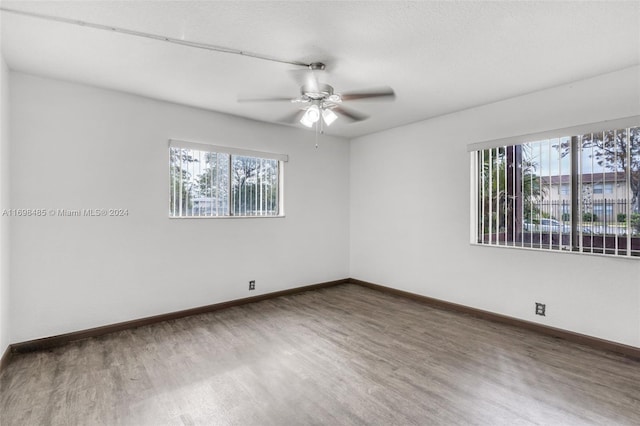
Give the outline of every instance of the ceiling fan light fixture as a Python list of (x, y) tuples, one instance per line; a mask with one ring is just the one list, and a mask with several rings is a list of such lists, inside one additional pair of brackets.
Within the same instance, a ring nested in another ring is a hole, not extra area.
[(329, 126), (339, 117), (330, 109), (324, 109), (322, 112), (322, 116), (324, 121), (327, 126)]
[(320, 117), (320, 111), (317, 105), (313, 105), (308, 108), (307, 113), (309, 119), (314, 123), (318, 121)]
[(316, 105), (311, 105), (307, 110), (303, 117), (304, 118), (312, 123), (316, 123), (320, 118), (320, 111), (318, 106)]
[(313, 126), (314, 122), (308, 119), (307, 113), (304, 113), (300, 120), (300, 123), (309, 128), (310, 128)]
[(320, 118), (320, 111), (317, 105), (311, 105), (306, 111), (300, 120), (300, 123), (307, 127), (311, 128)]

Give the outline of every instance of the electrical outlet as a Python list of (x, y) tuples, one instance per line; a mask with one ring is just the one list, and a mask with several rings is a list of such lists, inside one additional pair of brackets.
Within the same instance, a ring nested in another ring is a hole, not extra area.
[(545, 316), (546, 310), (546, 304), (536, 302), (535, 305), (536, 306), (535, 313), (536, 315)]
[(250, 282), (249, 280), (249, 290), (255, 290), (255, 280), (251, 280)]

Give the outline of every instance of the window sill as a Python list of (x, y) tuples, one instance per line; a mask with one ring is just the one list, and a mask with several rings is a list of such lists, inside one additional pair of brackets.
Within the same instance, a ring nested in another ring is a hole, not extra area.
[(471, 246), (492, 248), (501, 249), (511, 249), (558, 254), (564, 254), (604, 258), (617, 259), (626, 259), (636, 261), (640, 260), (640, 256), (618, 255), (614, 254), (594, 253), (586, 251), (562, 250), (543, 248), (507, 245), (493, 245), (470, 242)]
[(285, 218), (287, 215), (279, 215), (277, 216), (193, 216), (177, 217), (173, 217), (169, 216), (168, 218), (171, 220), (183, 220), (198, 219), (196, 220), (205, 219), (214, 219), (218, 220), (225, 219), (272, 219)]

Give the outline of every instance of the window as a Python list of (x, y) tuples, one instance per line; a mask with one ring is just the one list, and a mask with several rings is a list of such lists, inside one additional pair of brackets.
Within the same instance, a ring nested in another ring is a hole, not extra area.
[(593, 193), (596, 194), (612, 194), (613, 192), (613, 183), (605, 183), (599, 182), (601, 183), (595, 183), (593, 186)]
[[(624, 256), (640, 256), (640, 127), (617, 127), (602, 131), (586, 132), (577, 128), (555, 132), (554, 138), (515, 138), (472, 145), (472, 167), (474, 216), (472, 222), (472, 242), (476, 244), (552, 250), (560, 250)], [(624, 124), (640, 122), (640, 116), (624, 120)]]
[(607, 204), (606, 200), (603, 202), (594, 202), (593, 209), (593, 214), (595, 219), (599, 219), (604, 220), (611, 222), (613, 219), (614, 204), (612, 203)]
[(169, 217), (248, 217), (283, 216), (282, 190), (283, 162), (288, 160), (288, 156), (180, 141), (170, 140), (170, 194)]

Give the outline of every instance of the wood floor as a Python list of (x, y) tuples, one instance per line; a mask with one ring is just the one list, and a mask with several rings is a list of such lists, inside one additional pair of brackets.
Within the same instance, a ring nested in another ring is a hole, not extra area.
[(350, 284), (265, 301), (80, 341), (49, 351), (16, 356), (0, 378), (0, 425), (21, 425), (339, 425), (509, 425), (640, 424), (640, 362), (526, 331), (426, 306), (417, 302)]

